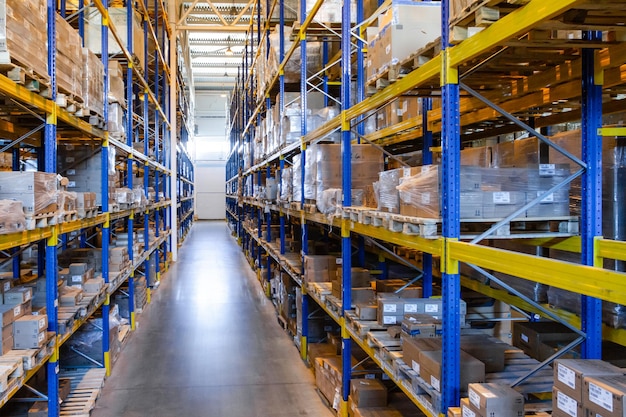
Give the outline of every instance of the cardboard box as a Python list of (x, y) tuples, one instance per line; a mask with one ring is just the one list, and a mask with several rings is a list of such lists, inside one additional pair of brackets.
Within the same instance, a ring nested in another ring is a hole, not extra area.
[(460, 401), (460, 416), (463, 417), (482, 417), (478, 412), (478, 411), (470, 402), (468, 398), (461, 398)]
[(83, 288), (86, 293), (99, 293), (102, 288), (104, 285), (104, 279), (102, 278), (93, 278), (88, 280), (83, 284)]
[(363, 408), (374, 407), (383, 407), (387, 405), (387, 389), (378, 379), (352, 379), (350, 386), (350, 395), (355, 406)]
[(42, 331), (37, 334), (28, 334), (24, 333), (19, 335), (14, 334), (13, 339), (13, 349), (36, 349), (41, 347), (44, 345), (46, 337), (46, 331)]
[(15, 339), (16, 338), (22, 335), (33, 335), (37, 336), (41, 332), (46, 330), (48, 324), (47, 315), (40, 316), (38, 315), (27, 315), (19, 318), (13, 324), (13, 331), (12, 333)]
[(304, 255), (304, 283), (315, 282), (330, 282), (336, 275), (337, 265), (335, 256), (323, 255)]
[(421, 367), (419, 357), (421, 352), (426, 351), (441, 351), (441, 340), (437, 338), (414, 338), (402, 336), (402, 345), (403, 361), (416, 372), (419, 374)]
[(25, 314), (25, 309), (22, 304), (12, 304), (6, 305), (7, 304), (0, 306), (0, 315), (2, 318), (2, 327), (9, 326), (17, 319)]
[(28, 301), (32, 299), (32, 288), (28, 287), (15, 287), (4, 293), (3, 299), (5, 304), (9, 305), (21, 304)]
[(557, 359), (554, 363), (553, 367), (554, 371), (554, 385), (561, 392), (573, 398), (579, 402), (583, 402), (583, 381), (585, 377), (612, 376), (619, 376), (624, 374), (622, 369), (601, 360), (579, 359)]
[(506, 385), (492, 383), (482, 384), (472, 384), (468, 384), (468, 398), (471, 404), (479, 413), (482, 417), (524, 417), (524, 396), (512, 388)]
[(553, 411), (552, 415), (574, 417), (583, 417), (584, 415), (582, 403), (578, 401), (570, 396), (560, 391), (557, 387), (553, 387), (552, 402)]
[(549, 341), (553, 341), (570, 342), (576, 339), (578, 336), (567, 327), (559, 323), (546, 321), (540, 322), (523, 322), (515, 321), (513, 327), (513, 345), (521, 349), (530, 356), (537, 358), (541, 342)]
[(404, 317), (404, 300), (396, 297), (382, 297), (378, 296), (377, 313), (377, 320), (380, 325), (396, 325), (401, 323)]
[(360, 320), (373, 321), (377, 320), (377, 306), (372, 304), (357, 303), (355, 312)]
[(442, 323), (440, 319), (436, 319), (431, 316), (423, 314), (405, 314), (403, 321), (402, 319), (401, 327), (404, 334), (411, 337), (436, 337), (440, 334), (442, 329), (441, 325)]
[[(420, 370), (420, 376), (436, 390), (440, 392), (442, 350), (434, 351), (421, 351), (419, 356)], [(466, 392), (469, 383), (480, 382), (484, 382), (485, 378), (485, 367), (484, 363), (461, 350), (460, 371), (460, 388), (461, 392)]]
[(463, 351), (482, 361), (485, 365), (485, 372), (490, 373), (503, 371), (505, 366), (505, 352), (511, 347), (504, 343), (494, 341), (487, 336), (473, 335), (462, 335), (460, 340), (462, 352)]
[(2, 355), (4, 355), (9, 352), (9, 351), (14, 349), (14, 342), (13, 337), (12, 335), (8, 337), (1, 340), (0, 349), (2, 353)]
[(603, 417), (624, 417), (626, 414), (626, 408), (624, 404), (626, 396), (626, 376), (608, 376), (604, 377), (585, 377), (583, 383), (583, 403), (586, 408), (595, 413), (599, 414)]

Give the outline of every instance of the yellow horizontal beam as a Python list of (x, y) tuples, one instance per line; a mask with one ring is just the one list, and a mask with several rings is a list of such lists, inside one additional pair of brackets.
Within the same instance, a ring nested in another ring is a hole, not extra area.
[(450, 48), (449, 55), (449, 62), (451, 67), (456, 67), (482, 54), (512, 38), (519, 36), (531, 29), (539, 23), (558, 15), (583, 2), (583, 0), (532, 0), (530, 3), (503, 17), (479, 33)]
[(52, 227), (47, 227), (45, 228), (39, 228), (32, 230), (15, 233), (0, 235), (0, 250), (6, 250), (15, 247), (26, 245), (44, 239), (46, 239), (52, 236)]
[(577, 236), (567, 238), (553, 238), (549, 237), (545, 238), (520, 239), (520, 243), (530, 246), (538, 246), (546, 248), (555, 249), (575, 253), (581, 253), (581, 238)]
[(453, 241), (448, 243), (450, 252), (450, 257), (455, 260), (472, 264), (488, 269), (508, 274), (525, 279), (601, 299), (621, 304), (626, 304), (626, 274), (562, 261), (466, 243), (464, 242)]
[(599, 239), (597, 242), (597, 255), (602, 258), (615, 260), (626, 261), (626, 242), (604, 239)]
[(598, 131), (598, 135), (605, 137), (617, 136), (622, 137), (626, 137), (626, 127), (606, 127), (604, 128), (599, 128)]
[(429, 239), (417, 236), (406, 235), (406, 234), (394, 232), (381, 227), (376, 227), (353, 222), (349, 222), (349, 227), (350, 231), (356, 233), (368, 236), (372, 238), (383, 240), (387, 242), (439, 256), (443, 255), (443, 239), (439, 238), (433, 239)]

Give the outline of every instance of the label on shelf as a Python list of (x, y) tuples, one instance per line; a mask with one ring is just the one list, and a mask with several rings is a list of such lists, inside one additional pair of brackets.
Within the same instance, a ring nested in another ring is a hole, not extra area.
[(529, 337), (523, 333), (521, 333), (520, 337), (523, 342), (528, 343), (529, 341)]
[(397, 323), (396, 318), (396, 316), (383, 316), (383, 324), (395, 324)]
[(613, 401), (612, 394), (607, 390), (595, 384), (590, 382), (589, 385), (589, 397), (590, 401), (598, 405), (611, 412), (613, 412)]
[(82, 282), (82, 277), (83, 279), (82, 275), (73, 275), (72, 278), (72, 282)]
[(437, 304), (425, 304), (425, 312), (428, 313), (438, 313), (439, 311), (439, 305)]
[(556, 168), (555, 164), (540, 164), (539, 167), (539, 175), (542, 176), (554, 176), (556, 173)]
[(510, 192), (494, 192), (493, 195), (493, 203), (498, 204), (509, 204), (511, 200), (510, 197)]
[(569, 387), (575, 390), (575, 372), (560, 363), (559, 362), (557, 370), (557, 379)]
[(57, 307), (58, 307), (58, 299), (55, 299), (54, 306)]
[(432, 376), (430, 378), (430, 383), (433, 388), (437, 391), (439, 392), (440, 390), (440, 381), (436, 377)]
[(384, 312), (389, 313), (393, 313), (397, 312), (397, 308), (396, 304), (384, 304), (383, 309)]
[(13, 310), (14, 314), (14, 317), (17, 318), (21, 313), (21, 305), (17, 305)]
[(573, 417), (578, 417), (577, 413), (578, 407), (577, 401), (563, 393), (559, 391), (557, 394), (557, 406), (560, 410)]
[(470, 389), (468, 393), (469, 399), (470, 401), (475, 407), (480, 409), (480, 397), (474, 390)]
[(465, 406), (463, 406), (462, 409), (462, 417), (476, 417), (476, 413), (471, 410)]
[(414, 360), (412, 360), (412, 369), (419, 374), (420, 372), (420, 364)]
[(404, 307), (404, 312), (407, 313), (417, 313), (417, 304), (405, 304)]

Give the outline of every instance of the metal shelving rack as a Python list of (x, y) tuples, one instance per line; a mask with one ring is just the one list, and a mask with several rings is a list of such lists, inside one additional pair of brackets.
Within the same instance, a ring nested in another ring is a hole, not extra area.
[[(58, 12), (67, 17), (67, 1), (47, 0), (48, 63), (51, 95), (44, 97), (0, 74), (0, 95), (14, 101), (27, 110), (30, 115), (45, 121), (38, 157), (39, 170), (57, 173), (57, 155), (58, 131), (71, 132), (100, 148), (102, 163), (102, 213), (90, 218), (61, 223), (18, 233), (0, 235), (0, 249), (13, 251), (14, 277), (19, 277), (19, 249), (34, 245), (40, 247), (39, 275), (46, 275), (48, 331), (54, 334), (52, 352), (22, 377), (17, 385), (0, 398), (1, 407), (44, 365), (47, 370), (49, 416), (59, 416), (58, 378), (59, 366), (59, 348), (91, 317), (100, 310), (103, 320), (103, 352), (100, 360), (109, 375), (112, 367), (109, 347), (109, 322), (110, 297), (124, 284), (128, 284), (131, 324), (135, 329), (135, 314), (132, 304), (135, 272), (141, 267), (146, 276), (151, 273), (149, 258), (156, 253), (155, 274), (158, 283), (162, 267), (167, 267), (177, 246), (176, 229), (181, 223), (180, 235), (184, 237), (191, 225), (193, 204), (193, 164), (184, 146), (171, 144), (182, 135), (176, 130), (177, 86), (176, 68), (178, 64), (169, 13), (176, 10), (166, 8), (163, 0), (137, 0), (127, 9), (127, 45), (121, 44), (121, 35), (109, 16), (108, 0), (96, 0), (92, 3), (102, 17), (102, 51), (108, 51), (109, 33), (119, 45), (123, 53), (115, 59), (122, 59), (126, 68), (126, 138), (114, 138), (105, 130), (93, 126), (56, 103), (56, 36), (55, 19)], [(83, 246), (87, 230), (94, 230), (102, 235), (102, 275), (108, 287), (105, 298), (93, 307), (64, 334), (58, 334), (57, 256), (60, 250), (66, 247), (69, 235), (78, 233)], [(126, 174), (126, 186), (132, 189), (134, 173), (144, 174), (143, 190), (148, 195), (149, 187), (154, 189), (156, 201), (142, 209), (132, 209), (113, 212), (109, 204), (108, 164), (110, 151), (114, 149)], [(109, 244), (116, 224), (129, 233), (129, 252), (131, 256), (131, 267), (112, 283), (109, 279)], [(146, 57), (145, 68), (138, 68), (134, 61), (132, 19), (135, 12), (141, 17)], [(133, 254), (133, 236), (136, 224), (143, 224), (144, 251)], [(85, 2), (81, 1), (71, 18), (77, 20), (79, 34), (84, 37)], [(20, 143), (27, 135), (13, 145), (13, 169), (20, 170), (20, 150), (31, 146)], [(106, 86), (108, 82), (109, 55), (104, 54), (102, 58)], [(107, 88), (104, 88), (104, 122), (108, 119)], [(135, 91), (140, 91), (141, 100), (136, 100)], [(154, 230), (155, 238), (150, 240), (150, 230)], [(141, 150), (136, 144), (143, 140)], [(155, 45), (154, 50), (148, 48), (149, 44)], [(175, 192), (181, 199), (172, 198)], [(185, 213), (177, 212), (181, 206)], [(180, 130), (187, 132), (187, 125)]]

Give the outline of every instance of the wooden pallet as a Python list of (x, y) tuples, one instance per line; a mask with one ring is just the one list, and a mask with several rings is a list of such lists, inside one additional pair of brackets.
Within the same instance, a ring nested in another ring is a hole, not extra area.
[(12, 359), (8, 359), (0, 364), (0, 392), (5, 392), (11, 388), (16, 384), (18, 379), (23, 375), (23, 363), (21, 358), (14, 358)]
[(25, 222), (26, 226), (26, 230), (33, 230), (37, 228), (44, 228), (58, 223), (58, 212), (48, 212), (46, 213), (41, 213), (37, 215), (33, 216), (26, 216)]
[(83, 117), (85, 112), (84, 101), (80, 98), (70, 93), (59, 92), (57, 95), (56, 104), (60, 107), (64, 109), (69, 113), (74, 115), (77, 117)]
[(0, 72), (15, 83), (23, 86), (28, 90), (32, 92), (37, 93), (47, 98), (51, 97), (50, 95), (50, 84), (48, 75), (41, 75), (36, 73), (27, 65), (23, 65), (13, 58), (11, 58), (12, 63), (0, 64)]
[(86, 210), (84, 209), (79, 209), (75, 212), (77, 212), (78, 219), (86, 219), (96, 217), (98, 214), (98, 209), (96, 208)]
[(60, 416), (65, 417), (88, 417), (93, 409), (100, 394), (103, 386), (106, 374), (105, 370), (101, 368), (87, 370), (63, 371), (59, 374), (61, 378), (69, 379), (71, 384), (71, 391), (67, 399), (60, 405)]

